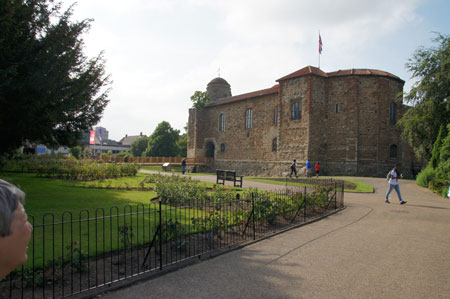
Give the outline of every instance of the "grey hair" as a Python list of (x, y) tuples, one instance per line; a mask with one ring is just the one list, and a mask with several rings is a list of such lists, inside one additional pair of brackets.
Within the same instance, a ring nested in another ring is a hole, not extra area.
[(14, 217), (14, 213), (20, 201), (23, 205), (25, 198), (25, 193), (10, 183), (0, 179), (0, 237), (5, 237), (11, 234), (11, 225), (13, 221)]

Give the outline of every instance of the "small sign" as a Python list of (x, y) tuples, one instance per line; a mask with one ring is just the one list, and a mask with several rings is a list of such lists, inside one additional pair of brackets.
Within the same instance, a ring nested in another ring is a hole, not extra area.
[(171, 163), (167, 162), (162, 165), (163, 171), (166, 171), (164, 172), (169, 171), (170, 171), (170, 164)]

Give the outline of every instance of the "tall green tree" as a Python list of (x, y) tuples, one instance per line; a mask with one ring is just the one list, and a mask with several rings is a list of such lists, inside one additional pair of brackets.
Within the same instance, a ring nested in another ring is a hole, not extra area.
[(185, 134), (180, 135), (178, 140), (177, 141), (177, 145), (179, 149), (179, 153), (178, 156), (182, 157), (186, 157), (187, 155), (187, 149), (188, 137), (187, 133), (183, 133)]
[(179, 149), (177, 143), (179, 136), (180, 131), (172, 128), (170, 124), (166, 121), (162, 121), (157, 127), (149, 138), (148, 146), (145, 153), (146, 156), (159, 157), (176, 157), (179, 153)]
[(438, 165), (437, 170), (437, 174), (438, 178), (443, 179), (449, 181), (450, 179), (450, 124), (448, 124), (447, 127), (447, 136), (443, 139), (442, 144), (440, 150), (440, 162)]
[(147, 137), (142, 137), (137, 139), (131, 144), (131, 148), (130, 150), (133, 156), (136, 157), (141, 157), (146, 150), (148, 146), (149, 138)]
[(0, 143), (0, 155), (16, 149), (27, 141), (52, 145), (62, 145), (71, 146), (77, 143), (83, 131), (87, 131), (99, 121), (108, 101), (107, 97), (110, 83), (109, 76), (105, 74), (103, 54), (88, 59), (83, 53), (83, 42), (82, 35), (88, 31), (91, 20), (72, 21), (72, 7), (61, 13), (61, 4), (50, 0), (34, 0), (10, 1), (2, 0), (0, 7), (0, 135), (4, 142)]
[(443, 141), (447, 134), (445, 125), (441, 125), (439, 131), (438, 136), (435, 141), (433, 146), (431, 159), (430, 159), (429, 163), (432, 167), (433, 168), (437, 168), (437, 167), (441, 160), (440, 157), (440, 153)]
[(205, 106), (210, 103), (210, 99), (206, 92), (199, 91), (195, 91), (195, 93), (190, 98), (193, 103), (193, 108), (201, 108)]
[(438, 135), (441, 124), (445, 126), (450, 122), (450, 36), (436, 33), (436, 37), (432, 41), (438, 45), (430, 48), (420, 47), (409, 60), (406, 66), (408, 70), (412, 72), (412, 77), (418, 80), (409, 92), (405, 96), (406, 102), (413, 105), (403, 116), (399, 121), (399, 124), (403, 129), (402, 135), (412, 147), (418, 157), (428, 160), (431, 156), (433, 145)]

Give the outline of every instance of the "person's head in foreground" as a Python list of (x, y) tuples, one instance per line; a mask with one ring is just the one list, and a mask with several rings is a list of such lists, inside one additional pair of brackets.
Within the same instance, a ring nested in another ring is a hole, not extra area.
[(27, 220), (27, 215), (23, 206), (25, 198), (25, 194), (21, 190), (9, 183), (0, 179), (0, 280), (2, 279), (17, 267), (25, 263), (27, 259), (28, 243), (30, 239), (32, 230), (32, 226)]

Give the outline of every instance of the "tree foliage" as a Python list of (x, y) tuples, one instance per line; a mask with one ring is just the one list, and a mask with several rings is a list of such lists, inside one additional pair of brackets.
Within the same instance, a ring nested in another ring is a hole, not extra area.
[(110, 83), (109, 76), (105, 74), (103, 53), (94, 58), (88, 58), (82, 53), (84, 44), (81, 36), (89, 30), (91, 20), (71, 21), (72, 7), (61, 13), (61, 4), (50, 0), (24, 0), (22, 1), (1, 1), (0, 10), (0, 135), (4, 141), (0, 146), (0, 154), (14, 150), (28, 141), (32, 143), (56, 144), (70, 146), (76, 144), (80, 138), (82, 132), (88, 130), (99, 121), (108, 101), (107, 96), (110, 89), (106, 89)]
[(194, 95), (190, 96), (192, 97), (190, 98), (193, 103), (193, 107), (196, 108), (200, 108), (204, 107), (208, 104), (210, 103), (210, 99), (208, 95), (207, 96), (207, 92), (195, 91)]
[(446, 129), (444, 125), (441, 125), (439, 131), (438, 136), (435, 141), (433, 147), (432, 151), (432, 155), (429, 163), (433, 167), (431, 168), (436, 168), (440, 162), (441, 161), (440, 156), (441, 149), (443, 141), (447, 133), (446, 134)]
[(141, 157), (146, 150), (148, 145), (149, 139), (148, 137), (142, 137), (137, 139), (131, 144), (131, 148), (130, 150), (133, 156), (136, 157)]
[(400, 120), (399, 124), (403, 129), (402, 135), (413, 148), (417, 156), (428, 160), (431, 156), (433, 145), (438, 135), (441, 123), (445, 127), (450, 121), (450, 37), (447, 35), (436, 34), (432, 41), (439, 44), (435, 47), (428, 48), (420, 47), (409, 60), (406, 66), (412, 73), (412, 77), (418, 80), (409, 93), (406, 94), (405, 99), (408, 103), (414, 105), (404, 115)]
[(71, 148), (70, 149), (70, 154), (77, 159), (81, 158), (82, 150), (81, 146), (75, 146)]
[(178, 156), (182, 157), (186, 157), (187, 155), (187, 148), (188, 140), (188, 136), (185, 132), (185, 134), (180, 135), (178, 141), (177, 140), (177, 145), (179, 149), (179, 153)]
[(146, 156), (159, 157), (176, 157), (179, 153), (179, 149), (177, 143), (179, 136), (180, 131), (172, 128), (170, 124), (166, 121), (162, 121), (157, 127), (149, 138), (148, 146), (145, 153)]
[(447, 127), (447, 136), (443, 139), (442, 144), (440, 150), (440, 161), (437, 167), (437, 174), (438, 178), (450, 181), (450, 123)]

